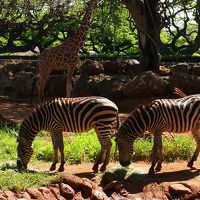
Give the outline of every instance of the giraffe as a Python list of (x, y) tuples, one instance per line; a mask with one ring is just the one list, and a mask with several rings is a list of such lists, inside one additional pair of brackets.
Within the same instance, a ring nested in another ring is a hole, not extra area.
[(66, 38), (66, 40), (61, 44), (57, 46), (52, 48), (48, 48), (43, 51), (38, 58), (38, 77), (37, 81), (38, 93), (39, 100), (41, 101), (44, 96), (44, 90), (45, 84), (49, 76), (53, 70), (59, 70), (66, 69), (67, 71), (66, 94), (67, 97), (71, 97), (72, 83), (74, 67), (78, 64), (79, 60), (79, 58), (78, 54), (80, 50), (84, 45), (85, 40), (91, 17), (93, 8), (97, 6), (97, 0), (90, 0), (87, 5), (85, 9), (85, 13), (82, 21), (78, 30), (75, 34), (70, 37)]

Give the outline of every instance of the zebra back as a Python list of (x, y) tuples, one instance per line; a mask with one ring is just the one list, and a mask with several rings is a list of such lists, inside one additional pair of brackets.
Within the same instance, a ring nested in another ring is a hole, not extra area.
[(119, 123), (118, 108), (113, 102), (103, 97), (81, 97), (77, 98), (57, 98), (51, 101), (46, 102), (40, 106), (39, 106), (25, 118), (21, 125), (19, 133), (19, 137), (26, 138), (31, 143), (36, 135), (40, 130), (44, 130), (51, 131), (52, 127), (58, 126), (62, 128), (62, 131), (75, 132), (80, 132), (87, 131), (94, 127), (97, 124), (103, 128), (109, 127), (117, 120), (116, 126), (118, 129)]
[(196, 126), (200, 119), (200, 95), (190, 95), (182, 98), (176, 99), (158, 99), (153, 101), (149, 104), (143, 105), (133, 111), (118, 130), (118, 137), (122, 136), (129, 140), (131, 137), (132, 139), (143, 136), (145, 131), (152, 131), (159, 130), (173, 132), (186, 132), (190, 130)]

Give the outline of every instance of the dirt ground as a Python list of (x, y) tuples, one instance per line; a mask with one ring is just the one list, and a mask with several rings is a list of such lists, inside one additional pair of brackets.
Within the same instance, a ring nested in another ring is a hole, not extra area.
[[(133, 194), (142, 192), (143, 188), (147, 185), (151, 183), (159, 183), (167, 182), (174, 183), (186, 181), (198, 181), (200, 186), (200, 162), (198, 161), (195, 162), (194, 169), (187, 168), (187, 161), (181, 162), (168, 163), (164, 162), (163, 166), (162, 171), (155, 175), (151, 176), (147, 174), (151, 163), (141, 162), (132, 163), (128, 168), (133, 172), (132, 179), (124, 177), (126, 180), (128, 191)], [(30, 98), (18, 99), (4, 96), (0, 96), (0, 120), (9, 123), (20, 123), (27, 113), (28, 114), (37, 104), (35, 100), (33, 104), (30, 103)], [(75, 165), (66, 165), (64, 172), (74, 174), (82, 178), (87, 178), (96, 182), (99, 183), (101, 182), (101, 176), (96, 176), (92, 171), (92, 163), (87, 164)], [(123, 101), (118, 105), (120, 112), (120, 117), (122, 121), (127, 117), (129, 112), (136, 106), (141, 103), (145, 103), (153, 99), (140, 99), (134, 102), (131, 100)], [(50, 168), (50, 163), (43, 164), (35, 166), (30, 164), (30, 168), (34, 170), (46, 171)], [(122, 168), (118, 163), (110, 163), (108, 166), (108, 171), (112, 171), (116, 168)], [(133, 176), (136, 172), (137, 176)]]

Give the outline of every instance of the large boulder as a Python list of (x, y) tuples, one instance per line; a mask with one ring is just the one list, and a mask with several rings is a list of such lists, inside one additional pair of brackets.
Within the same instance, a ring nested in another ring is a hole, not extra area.
[(175, 87), (179, 88), (181, 90), (185, 93), (189, 95), (190, 94), (195, 94), (200, 93), (200, 64), (194, 64), (180, 63), (178, 64), (173, 66), (171, 70), (172, 72), (170, 84), (170, 88), (173, 92)]
[(103, 72), (103, 65), (100, 63), (96, 61), (87, 59), (88, 60), (85, 60), (83, 64), (80, 66), (80, 70), (82, 74), (86, 73), (90, 76), (91, 75), (97, 75)]
[(122, 90), (121, 90), (125, 83), (127, 83), (130, 79), (128, 75), (118, 75), (120, 76), (116, 76), (110, 79), (105, 79), (98, 83), (98, 86), (100, 95), (105, 97), (113, 99), (117, 99), (122, 97)]
[(97, 85), (96, 86), (96, 81), (89, 76), (88, 75), (87, 73), (83, 73), (78, 80), (74, 81), (74, 86), (72, 91), (72, 95), (73, 97), (84, 96), (95, 96), (99, 95), (99, 91)]
[(137, 73), (141, 72), (141, 68), (139, 62), (137, 60), (133, 59), (123, 59), (119, 60), (107, 60), (101, 61), (102, 64), (104, 69), (103, 73), (111, 75), (113, 75), (121, 73), (126, 73), (128, 71), (132, 73)]
[(197, 76), (186, 73), (174, 73), (171, 78), (170, 85), (171, 90), (173, 91), (175, 87), (179, 88), (181, 90), (186, 94), (188, 95), (191, 94), (195, 94), (200, 93), (200, 76)]
[(0, 92), (2, 95), (19, 96), (30, 96), (32, 92), (32, 88), (36, 71), (37, 63), (38, 62), (29, 61), (25, 61), (20, 63), (14, 64), (9, 64), (4, 66), (0, 68)]
[(122, 89), (123, 96), (131, 98), (140, 97), (141, 97), (162, 96), (167, 94), (168, 90), (168, 84), (164, 81), (157, 75), (151, 71), (146, 71), (148, 72), (144, 72), (136, 76), (131, 80), (124, 85)]

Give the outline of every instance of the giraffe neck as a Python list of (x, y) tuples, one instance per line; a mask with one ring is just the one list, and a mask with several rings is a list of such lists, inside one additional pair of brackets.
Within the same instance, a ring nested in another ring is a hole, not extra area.
[(90, 21), (93, 9), (96, 3), (95, 3), (96, 1), (95, 0), (91, 0), (88, 5), (85, 11), (85, 15), (84, 16), (81, 24), (77, 32), (74, 37), (78, 38), (77, 39), (78, 44), (79, 42), (79, 46), (80, 48), (84, 46), (84, 44), (86, 37), (89, 26)]

